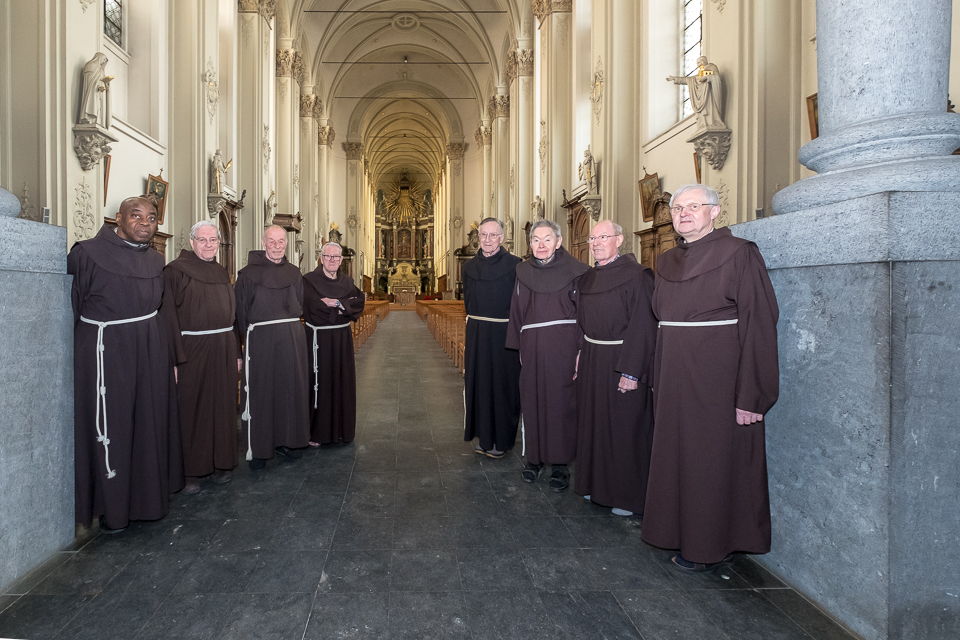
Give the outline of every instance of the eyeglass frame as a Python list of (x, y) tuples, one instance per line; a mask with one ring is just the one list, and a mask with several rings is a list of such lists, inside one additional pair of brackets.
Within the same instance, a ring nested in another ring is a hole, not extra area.
[[(699, 207), (705, 206), (712, 207), (717, 207), (722, 206), (718, 203), (704, 203), (695, 202), (684, 205), (676, 205), (669, 207), (672, 214), (680, 214), (686, 211), (693, 213), (700, 211)], [(697, 205), (698, 209), (689, 209), (692, 205)]]
[(329, 260), (338, 259), (342, 260), (343, 256), (342, 255), (338, 255), (332, 256), (324, 254), (321, 254), (321, 259), (325, 259)]
[(608, 239), (623, 235), (621, 232), (616, 234), (603, 234), (596, 236), (591, 236), (586, 239), (589, 244), (593, 244), (596, 240), (600, 239), (600, 242), (604, 242)]

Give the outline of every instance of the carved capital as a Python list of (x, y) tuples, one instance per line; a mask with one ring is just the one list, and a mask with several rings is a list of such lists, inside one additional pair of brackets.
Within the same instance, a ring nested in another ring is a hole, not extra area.
[(532, 5), (532, 9), (534, 14), (542, 26), (544, 19), (554, 13), (570, 13), (572, 10), (572, 0), (533, 0)]
[(590, 215), (594, 222), (598, 222), (600, 218), (601, 208), (601, 196), (597, 195), (587, 195), (581, 198), (580, 203), (587, 211)]
[(332, 126), (320, 126), (318, 129), (318, 144), (322, 146), (331, 146), (335, 137), (335, 132)]
[(491, 128), (481, 125), (475, 133), (475, 137), (478, 147), (481, 147), (485, 145), (491, 145), (492, 141), (492, 133)]
[(509, 117), (510, 113), (510, 99), (509, 95), (495, 95), (493, 101), (495, 108), (495, 113), (496, 117)]
[(534, 49), (519, 49), (515, 52), (517, 63), (517, 76), (532, 76), (534, 67)]
[(348, 143), (342, 143), (342, 147), (346, 154), (347, 160), (358, 160), (362, 159), (364, 148), (363, 143)]
[(268, 22), (273, 19), (276, 13), (276, 0), (260, 0), (259, 5), (259, 13)]
[(259, 0), (239, 0), (238, 13), (259, 13)]
[(732, 130), (728, 129), (716, 130), (707, 129), (694, 135), (686, 141), (693, 143), (696, 152), (714, 169), (719, 171), (723, 167), (731, 145)]
[(83, 170), (87, 171), (99, 165), (105, 155), (111, 152), (110, 144), (117, 142), (118, 138), (114, 137), (104, 128), (95, 124), (74, 125), (74, 148)]
[(512, 83), (517, 77), (517, 60), (515, 50), (508, 53), (505, 65), (505, 74), (508, 78), (508, 82)]
[(212, 218), (216, 218), (220, 214), (227, 202), (226, 198), (220, 194), (210, 193), (207, 197), (207, 204), (209, 216)]
[(300, 86), (304, 85), (305, 73), (305, 68), (302, 55), (299, 50), (294, 50), (293, 54), (292, 69), (292, 74)]
[(317, 100), (317, 96), (313, 94), (301, 94), (300, 99), (300, 117), (305, 118), (313, 117), (314, 113), (315, 101)]
[(319, 119), (323, 117), (324, 113), (324, 106), (322, 100), (318, 96), (314, 96), (315, 98), (313, 108), (313, 118)]
[(294, 51), (293, 49), (278, 49), (276, 52), (276, 77), (291, 77)]
[(466, 143), (449, 143), (446, 147), (447, 156), (451, 161), (460, 160), (463, 158), (466, 148)]

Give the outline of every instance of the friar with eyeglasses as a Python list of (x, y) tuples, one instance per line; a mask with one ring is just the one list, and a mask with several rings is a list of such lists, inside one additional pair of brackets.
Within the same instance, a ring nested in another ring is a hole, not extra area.
[(356, 373), (351, 323), (359, 319), (364, 309), (365, 298), (350, 276), (340, 271), (342, 260), (342, 247), (338, 243), (328, 242), (321, 247), (320, 266), (303, 277), (305, 331), (308, 361), (312, 363), (310, 398), (311, 432), (309, 445), (316, 448), (323, 444), (353, 442), (356, 431)]
[(237, 380), (241, 361), (239, 357), (239, 335), (235, 319), (235, 296), (229, 273), (215, 260), (220, 244), (220, 235), (216, 223), (203, 219), (191, 228), (189, 236), (192, 250), (185, 249), (164, 268), (164, 293), (160, 311), (170, 332), (175, 356), (175, 374), (181, 429), (185, 479), (184, 494), (195, 494), (201, 490), (201, 478), (209, 476), (214, 483), (222, 484), (230, 481), (238, 460), (237, 429)]
[(673, 225), (683, 242), (658, 257), (653, 307), (659, 323), (655, 371), (656, 425), (642, 538), (651, 545), (679, 551), (672, 558), (673, 566), (682, 571), (708, 571), (731, 559), (732, 552), (765, 553), (770, 550), (771, 531), (765, 450), (764, 415), (775, 405), (779, 391), (777, 336), (778, 304), (762, 257), (755, 243), (734, 237), (728, 228), (713, 228), (721, 209), (716, 191), (695, 183), (679, 188), (670, 199)]
[(506, 349), (507, 328), (516, 276), (516, 266), (522, 261), (500, 245), (504, 238), (502, 222), (495, 218), (485, 218), (478, 228), (479, 250), (475, 256), (464, 264), (462, 270), (465, 310), (467, 314), (464, 357), (465, 442), (478, 438), (475, 453), (501, 459), (515, 445), (520, 415), (519, 375), (520, 365), (518, 351)]
[(576, 493), (600, 505), (610, 507), (615, 515), (643, 517), (651, 446), (653, 434), (652, 381), (656, 328), (656, 320), (651, 309), (654, 279), (652, 271), (638, 263), (633, 253), (620, 254), (619, 249), (624, 241), (622, 226), (608, 220), (595, 224), (588, 240), (596, 264), (581, 277), (578, 322), (583, 335), (576, 373), (579, 435), (577, 445), (577, 464), (574, 487)]

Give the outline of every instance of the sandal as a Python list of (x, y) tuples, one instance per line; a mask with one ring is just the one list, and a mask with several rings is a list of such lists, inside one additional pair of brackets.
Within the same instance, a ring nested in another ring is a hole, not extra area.
[(715, 563), (697, 563), (689, 561), (684, 558), (679, 554), (671, 558), (671, 562), (677, 568), (683, 571), (693, 573), (700, 573), (709, 572), (714, 570), (721, 565), (728, 563), (733, 559), (733, 554), (728, 554), (722, 561)]
[(570, 473), (566, 465), (554, 465), (552, 469), (551, 477), (549, 481), (549, 486), (552, 491), (557, 492), (562, 492), (568, 489), (569, 485)]
[(527, 483), (534, 483), (541, 473), (543, 468), (543, 464), (533, 464), (528, 462), (523, 470), (522, 469), (521, 476), (522, 480)]

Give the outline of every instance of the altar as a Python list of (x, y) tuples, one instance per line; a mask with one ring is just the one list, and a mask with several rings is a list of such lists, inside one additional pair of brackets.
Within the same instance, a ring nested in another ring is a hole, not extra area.
[(412, 304), (415, 303), (417, 294), (420, 293), (420, 276), (417, 270), (408, 262), (401, 262), (397, 266), (390, 274), (388, 282), (389, 292), (395, 296), (395, 302), (402, 305)]

